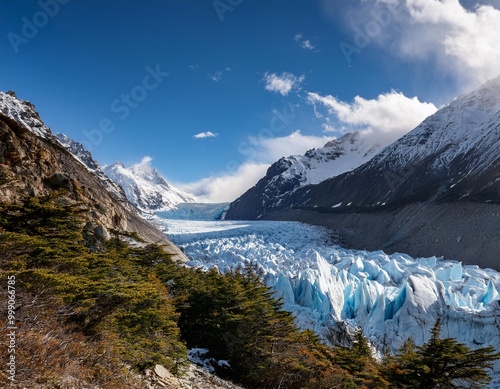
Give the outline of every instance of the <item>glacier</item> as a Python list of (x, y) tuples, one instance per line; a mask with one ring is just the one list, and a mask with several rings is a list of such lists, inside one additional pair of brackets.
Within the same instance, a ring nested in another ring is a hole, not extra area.
[[(431, 328), (440, 316), (443, 326), (442, 336), (455, 338), (473, 348), (491, 346), (500, 351), (500, 273), (490, 269), (482, 269), (477, 266), (464, 266), (460, 262), (433, 257), (427, 258), (413, 258), (401, 252), (389, 255), (381, 251), (350, 250), (337, 245), (325, 228), (292, 222), (254, 221), (210, 221), (156, 219), (171, 240), (183, 249), (190, 260), (187, 266), (205, 269), (216, 267), (222, 272), (233, 270), (246, 264), (252, 264), (262, 271), (264, 281), (283, 301), (285, 309), (293, 312), (300, 327), (314, 330), (324, 341), (340, 340), (347, 329), (362, 328), (378, 355), (398, 349), (410, 336), (419, 345), (428, 340)], [(494, 368), (493, 388), (500, 386), (500, 362)]]

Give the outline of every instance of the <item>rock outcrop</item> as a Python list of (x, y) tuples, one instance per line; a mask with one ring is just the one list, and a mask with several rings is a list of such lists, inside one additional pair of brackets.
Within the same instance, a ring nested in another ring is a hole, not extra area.
[(86, 208), (87, 229), (95, 233), (101, 231), (105, 236), (112, 230), (135, 233), (146, 242), (164, 244), (165, 249), (180, 260), (186, 260), (181, 251), (167, 240), (159, 229), (139, 216), (133, 206), (122, 196), (118, 192), (110, 191), (99, 177), (90, 169), (66, 150), (52, 133), (49, 128), (45, 126), (31, 103), (17, 99), (13, 93), (0, 93), (0, 176), (4, 182), (0, 187), (0, 201), (6, 203), (14, 203), (26, 196), (43, 196), (63, 188), (66, 200), (73, 203), (79, 203)]

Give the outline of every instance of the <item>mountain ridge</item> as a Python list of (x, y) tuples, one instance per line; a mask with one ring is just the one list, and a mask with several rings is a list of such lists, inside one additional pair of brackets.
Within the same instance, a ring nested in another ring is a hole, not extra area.
[[(288, 197), (294, 192), (306, 186), (318, 184), (325, 180), (356, 168), (374, 157), (383, 148), (379, 143), (369, 144), (360, 132), (352, 132), (327, 142), (323, 147), (309, 150), (303, 155), (295, 155), (281, 158), (270, 166), (265, 175), (257, 184), (230, 205), (228, 219), (232, 218), (235, 212), (239, 218), (258, 218), (268, 213), (279, 209), (282, 202), (286, 203)], [(240, 203), (244, 204), (245, 211), (238, 209)]]
[(165, 250), (181, 261), (187, 260), (180, 250), (169, 241), (158, 228), (139, 216), (135, 209), (121, 194), (115, 185), (103, 179), (66, 149), (43, 122), (32, 103), (18, 99), (14, 92), (0, 92), (0, 173), (9, 179), (11, 183), (0, 188), (0, 201), (9, 204), (19, 202), (25, 195), (38, 197), (48, 195), (55, 191), (64, 190), (67, 203), (80, 203), (85, 207), (86, 233), (95, 234), (109, 239), (111, 230), (137, 234), (144, 242), (164, 244)]
[[(401, 251), (414, 256), (427, 255), (439, 255), (487, 267), (500, 268), (497, 243), (500, 225), (500, 77), (488, 82), (474, 91), (458, 98), (423, 121), (420, 125), (383, 150), (363, 165), (317, 184), (305, 186), (282, 196), (270, 212), (262, 214), (262, 219), (277, 220), (296, 220), (309, 223), (325, 225), (336, 230), (344, 239), (342, 243), (354, 248), (385, 249), (390, 252)], [(257, 218), (254, 214), (249, 218), (243, 196), (231, 204), (226, 219)], [(461, 226), (468, 225), (473, 240)], [(456, 224), (459, 213), (463, 222)], [(438, 220), (434, 215), (442, 215)]]
[(169, 184), (151, 164), (152, 158), (146, 156), (139, 163), (126, 167), (123, 163), (119, 162), (109, 165), (103, 167), (103, 171), (109, 178), (122, 187), (128, 200), (142, 212), (147, 213), (170, 210), (174, 208), (181, 203), (192, 203), (196, 202), (195, 198), (191, 195)]

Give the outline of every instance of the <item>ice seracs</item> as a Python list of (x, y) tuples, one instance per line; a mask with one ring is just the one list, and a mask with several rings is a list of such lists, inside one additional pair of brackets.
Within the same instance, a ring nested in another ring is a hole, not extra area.
[[(342, 333), (344, 328), (360, 327), (379, 352), (386, 349), (397, 350), (410, 336), (418, 345), (426, 342), (438, 316), (443, 324), (443, 336), (453, 337), (473, 348), (491, 345), (500, 351), (500, 273), (490, 269), (482, 269), (477, 266), (463, 266), (460, 262), (443, 260), (435, 257), (416, 259), (401, 253), (389, 255), (381, 251), (349, 250), (331, 243), (327, 231), (320, 228), (292, 222), (227, 221), (193, 222), (165, 220), (163, 224), (166, 232), (185, 252), (192, 260), (187, 265), (204, 269), (215, 267), (224, 272), (236, 269), (245, 264), (252, 264), (262, 271), (264, 280), (284, 302), (284, 308), (293, 312), (300, 326), (314, 330), (325, 339), (330, 339), (333, 333)], [(500, 379), (500, 362), (495, 365), (495, 377)]]

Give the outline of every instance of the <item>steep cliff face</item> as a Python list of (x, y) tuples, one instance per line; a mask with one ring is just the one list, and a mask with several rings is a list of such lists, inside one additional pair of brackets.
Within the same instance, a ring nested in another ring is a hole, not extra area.
[(108, 235), (106, 231), (112, 229), (128, 232), (134, 232), (147, 242), (158, 242), (165, 243), (170, 251), (181, 259), (185, 258), (179, 249), (169, 243), (158, 229), (140, 217), (119, 191), (110, 191), (99, 177), (90, 169), (66, 150), (52, 134), (49, 128), (45, 126), (31, 103), (17, 99), (14, 93), (0, 93), (0, 173), (8, 183), (0, 186), (0, 201), (7, 203), (14, 203), (24, 196), (43, 196), (60, 189), (66, 189), (66, 200), (70, 202), (81, 203), (86, 207), (87, 228), (98, 234)]

